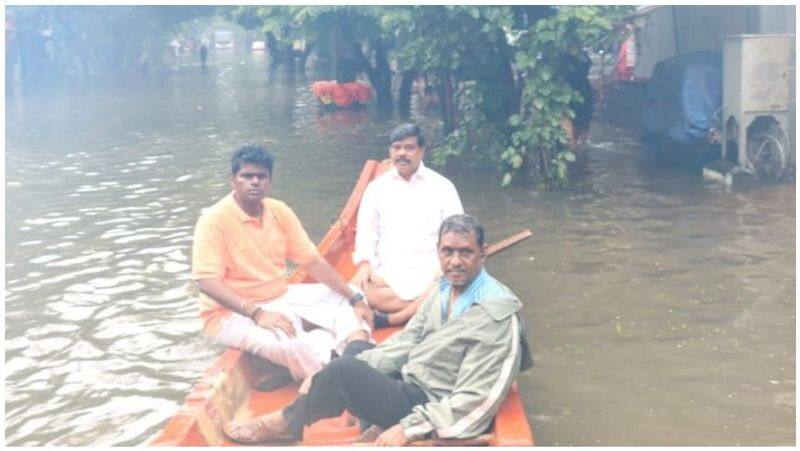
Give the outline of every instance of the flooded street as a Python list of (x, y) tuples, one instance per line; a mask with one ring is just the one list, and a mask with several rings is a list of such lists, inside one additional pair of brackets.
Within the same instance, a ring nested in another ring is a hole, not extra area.
[[(69, 93), (6, 98), (5, 432), (7, 445), (30, 446), (142, 445), (152, 438), (177, 410), (195, 382), (221, 351), (202, 337), (195, 290), (190, 283), (191, 232), (201, 210), (226, 194), (229, 151), (245, 143), (266, 143), (277, 158), (272, 195), (289, 203), (317, 242), (344, 205), (365, 159), (386, 157), (386, 133), (402, 119), (377, 117), (374, 108), (319, 116), (307, 79), (291, 80), (267, 73), (263, 55), (215, 53), (206, 72), (190, 61), (166, 75), (124, 80)], [(443, 171), (458, 187), (465, 209), (484, 221), (490, 243), (528, 227), (534, 236), (491, 259), (487, 269), (522, 298), (536, 367), (521, 375), (519, 383), (538, 445), (793, 445), (795, 441), (795, 185), (779, 185), (727, 192), (694, 175), (652, 166), (644, 157), (635, 133), (596, 123), (589, 138), (588, 157), (572, 191), (545, 193), (522, 185), (504, 189), (488, 173)]]

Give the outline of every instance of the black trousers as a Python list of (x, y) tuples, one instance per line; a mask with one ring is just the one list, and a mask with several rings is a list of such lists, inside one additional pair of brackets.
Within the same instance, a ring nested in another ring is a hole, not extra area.
[(313, 377), (308, 394), (299, 396), (294, 402), (283, 410), (284, 418), (290, 426), (292, 434), (299, 439), (302, 435), (302, 428), (323, 419), (339, 416), (345, 409), (364, 422), (387, 428), (397, 424), (399, 420), (408, 415), (414, 406), (428, 402), (427, 397), (419, 387), (388, 376), (376, 370), (346, 351), (343, 356), (333, 360)]

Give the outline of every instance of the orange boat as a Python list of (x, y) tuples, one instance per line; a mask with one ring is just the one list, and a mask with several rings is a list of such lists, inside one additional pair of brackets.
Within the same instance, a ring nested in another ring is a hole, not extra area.
[[(281, 409), (291, 403), (297, 395), (298, 384), (291, 384), (272, 391), (264, 392), (253, 388), (256, 373), (249, 360), (241, 350), (229, 348), (221, 356), (205, 373), (186, 398), (184, 404), (149, 445), (162, 446), (210, 446), (233, 445), (222, 433), (222, 425), (234, 419), (244, 419)], [(365, 165), (355, 187), (340, 216), (330, 228), (317, 248), (347, 281), (355, 271), (351, 258), (354, 244), (356, 217), (361, 198), (368, 183), (387, 169), (390, 164), (369, 160)], [(477, 438), (462, 440), (442, 440), (436, 439), (414, 442), (413, 445), (434, 446), (530, 446), (535, 443), (516, 384), (514, 383), (497, 415), (491, 430)], [(342, 416), (321, 421), (304, 429), (303, 438), (297, 445), (326, 445), (339, 446), (353, 444), (360, 432), (346, 411)], [(313, 282), (301, 268), (290, 276), (290, 283), (308, 283)], [(375, 331), (375, 339), (380, 342), (400, 328), (388, 328)]]

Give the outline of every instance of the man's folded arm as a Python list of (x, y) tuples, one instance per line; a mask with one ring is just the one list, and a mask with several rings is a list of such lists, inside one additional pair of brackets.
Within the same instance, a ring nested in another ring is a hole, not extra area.
[(405, 435), (412, 441), (433, 433), (440, 438), (467, 438), (479, 435), (485, 431), (497, 411), (519, 370), (520, 354), (518, 318), (515, 314), (503, 321), (506, 327), (492, 327), (492, 337), (482, 336), (489, 339), (480, 341), (470, 347), (462, 361), (452, 393), (438, 401), (415, 406), (410, 414), (401, 420)]

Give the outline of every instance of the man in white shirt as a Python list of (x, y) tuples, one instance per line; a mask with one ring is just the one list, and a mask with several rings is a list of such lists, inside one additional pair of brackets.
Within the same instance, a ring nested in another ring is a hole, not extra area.
[(377, 311), (375, 327), (403, 324), (412, 316), (439, 274), (439, 265), (436, 247), (439, 226), (446, 217), (463, 212), (461, 201), (452, 182), (425, 166), (422, 161), (425, 154), (424, 137), (420, 128), (412, 124), (403, 124), (394, 129), (390, 136), (389, 156), (393, 167), (370, 183), (365, 191), (358, 213), (355, 249), (353, 258), (357, 271), (351, 282), (363, 290), (371, 306)]

